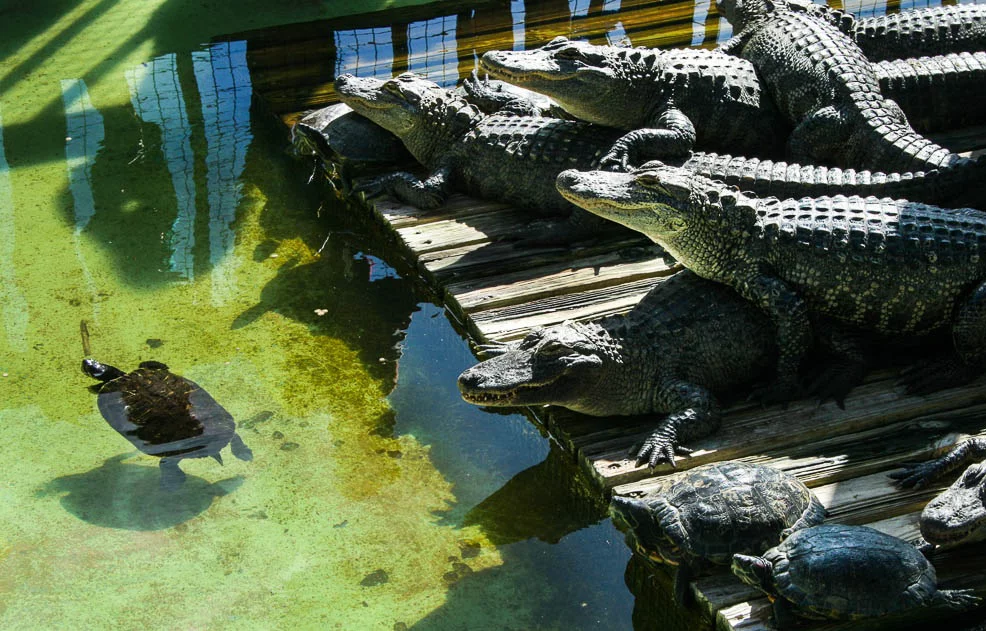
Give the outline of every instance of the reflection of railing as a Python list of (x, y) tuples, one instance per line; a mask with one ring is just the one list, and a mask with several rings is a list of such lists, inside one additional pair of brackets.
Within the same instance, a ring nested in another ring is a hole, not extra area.
[(190, 280), (194, 277), (193, 250), (195, 241), (194, 228), (196, 209), (196, 193), (194, 179), (194, 157), (190, 142), (191, 132), (177, 69), (177, 63), (175, 54), (168, 54), (131, 68), (125, 73), (134, 109), (142, 121), (160, 126), (162, 137), (162, 148), (173, 183), (177, 201), (177, 215), (172, 227), (170, 269)]
[[(481, 0), (477, 2), (447, 2), (238, 34), (229, 37), (250, 40), (249, 62), (256, 88), (274, 112), (284, 114), (320, 106), (336, 101), (331, 82), (341, 73), (386, 78), (407, 70), (418, 72), (447, 87), (470, 75), (480, 54), (492, 49), (532, 49), (560, 35), (599, 43), (655, 47), (713, 46), (731, 36), (731, 27), (717, 14), (714, 0)], [(957, 2), (953, 0), (830, 0), (831, 5), (865, 16)]]
[(212, 300), (214, 304), (224, 304), (234, 291), (233, 267), (235, 260), (227, 255), (233, 248), (235, 237), (232, 226), (241, 197), (241, 175), (245, 166), (247, 150), (252, 140), (250, 113), (252, 86), (246, 62), (246, 43), (242, 41), (215, 43), (206, 50), (192, 53), (193, 65), (201, 103), (207, 151), (206, 161), (209, 213), (209, 261), (212, 268)]

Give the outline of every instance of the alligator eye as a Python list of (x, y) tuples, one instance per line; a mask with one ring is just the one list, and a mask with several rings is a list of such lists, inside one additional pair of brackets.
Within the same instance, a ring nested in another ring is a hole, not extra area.
[(563, 59), (568, 59), (577, 60), (583, 57), (582, 51), (577, 46), (569, 46), (560, 49), (557, 51), (556, 56)]
[(387, 92), (396, 96), (401, 96), (402, 94), (400, 87), (398, 82), (394, 80), (390, 80), (383, 83), (381, 89), (386, 92)]
[(651, 188), (657, 188), (661, 187), (661, 181), (659, 177), (651, 173), (642, 173), (636, 176), (635, 181), (640, 185)]
[(538, 353), (544, 355), (550, 355), (555, 356), (567, 353), (570, 349), (563, 343), (556, 341), (549, 341), (544, 344), (538, 349)]

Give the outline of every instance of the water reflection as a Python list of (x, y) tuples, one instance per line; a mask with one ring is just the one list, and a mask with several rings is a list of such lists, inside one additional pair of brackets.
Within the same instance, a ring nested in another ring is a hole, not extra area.
[(2, 109), (0, 109), (0, 229), (0, 285), (0, 306), (7, 343), (11, 350), (22, 353), (27, 351), (27, 339), (28, 311), (26, 299), (17, 284), (14, 260), (15, 236), (14, 210), (10, 168), (6, 158), (3, 137), (3, 126)]
[(192, 53), (193, 66), (201, 103), (207, 150), (206, 162), (209, 211), (209, 263), (212, 269), (212, 304), (224, 305), (234, 293), (233, 267), (235, 260), (227, 255), (232, 250), (235, 235), (232, 226), (241, 197), (242, 183), (240, 179), (245, 165), (247, 151), (253, 138), (250, 128), (250, 110), (252, 87), (246, 61), (246, 43), (242, 41), (216, 43), (206, 50)]
[(37, 492), (40, 497), (58, 495), (64, 509), (78, 518), (94, 525), (127, 530), (160, 530), (173, 527), (195, 517), (209, 508), (215, 498), (229, 494), (242, 484), (244, 478), (236, 476), (212, 483), (196, 476), (189, 475), (184, 485), (177, 490), (167, 491), (161, 488), (158, 468), (124, 461), (132, 455), (126, 453), (109, 458), (101, 465), (85, 473), (64, 476), (54, 479)]
[(194, 225), (196, 213), (195, 162), (191, 146), (191, 131), (177, 68), (177, 55), (167, 54), (127, 70), (125, 74), (135, 112), (142, 121), (159, 126), (162, 137), (161, 146), (172, 180), (177, 203), (177, 215), (172, 226), (170, 242), (171, 251), (170, 270), (189, 280), (194, 278), (193, 248), (195, 244)]

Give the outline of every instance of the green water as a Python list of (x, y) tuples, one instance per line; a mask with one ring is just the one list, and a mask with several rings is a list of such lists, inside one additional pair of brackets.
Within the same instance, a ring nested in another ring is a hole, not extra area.
[[(266, 2), (217, 3), (152, 0), (87, 0), (0, 6), (0, 526), (0, 629), (618, 629), (631, 627), (634, 601), (622, 578), (630, 554), (595, 502), (576, 488), (570, 463), (523, 416), (490, 414), (460, 401), (454, 377), (475, 360), (439, 308), (417, 292), (387, 247), (308, 179), (307, 165), (289, 156), (285, 130), (251, 105), (250, 79), (237, 44), (202, 44), (223, 33), (374, 9), (372, 4), (303, 2), (272, 11)], [(233, 414), (254, 461), (185, 459), (186, 484), (173, 494), (159, 489), (158, 460), (137, 451), (103, 421), (81, 370), (80, 320), (88, 321), (93, 357), (128, 370), (151, 358), (200, 383)]]

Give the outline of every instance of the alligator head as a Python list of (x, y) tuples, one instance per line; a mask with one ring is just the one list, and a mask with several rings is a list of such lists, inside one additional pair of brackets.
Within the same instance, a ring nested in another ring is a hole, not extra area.
[(647, 85), (643, 78), (654, 72), (652, 65), (659, 58), (660, 52), (602, 46), (557, 37), (541, 48), (525, 51), (489, 51), (480, 59), (480, 67), (491, 75), (517, 85), (551, 97), (576, 118), (603, 125), (631, 129), (641, 127), (653, 105), (648, 98), (641, 98), (640, 90)]
[(930, 543), (942, 545), (965, 543), (986, 539), (986, 461), (968, 467), (961, 477), (957, 480), (945, 491), (928, 503), (921, 515), (920, 524), (922, 536)]
[(665, 248), (672, 256), (702, 276), (700, 249), (714, 244), (716, 250), (728, 250), (750, 236), (749, 231), (756, 220), (755, 207), (737, 202), (742, 196), (728, 186), (683, 169), (652, 162), (633, 172), (622, 173), (603, 171), (582, 172), (574, 170), (563, 171), (557, 178), (556, 185), (562, 196), (583, 209), (642, 233)]
[(404, 73), (389, 80), (358, 77), (348, 74), (338, 77), (335, 82), (335, 89), (341, 100), (356, 112), (396, 135), (419, 162), (428, 166), (433, 155), (447, 150), (448, 146), (482, 118), (481, 112), (452, 91), (413, 73)]
[(593, 325), (566, 322), (547, 329), (538, 328), (529, 333), (520, 343), (504, 349), (501, 353), (466, 370), (459, 377), (458, 384), (463, 400), (474, 404), (488, 406), (558, 405), (587, 414), (598, 414), (597, 410), (604, 407), (612, 415), (614, 403), (605, 399), (605, 391), (620, 390), (611, 383), (609, 388), (596, 386), (603, 381), (611, 382), (614, 376), (605, 367), (614, 365), (615, 345), (604, 330)]

